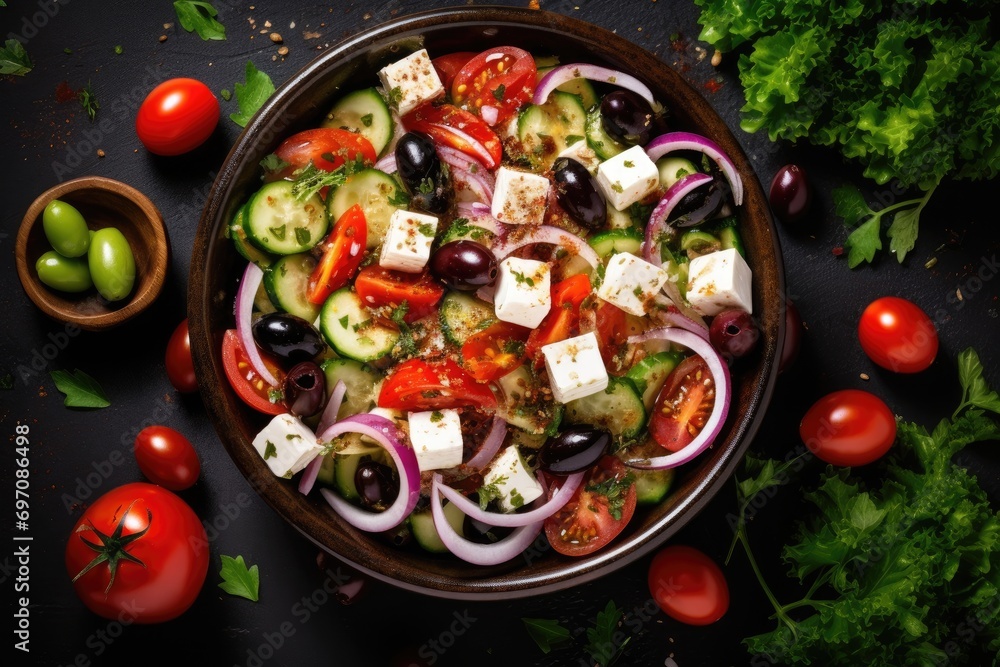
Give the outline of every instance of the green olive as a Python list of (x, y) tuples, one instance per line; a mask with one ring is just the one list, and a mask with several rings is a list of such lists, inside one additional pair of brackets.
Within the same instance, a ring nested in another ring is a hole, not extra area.
[(59, 200), (53, 200), (45, 207), (42, 220), (44, 232), (51, 246), (64, 257), (79, 257), (87, 253), (90, 241), (90, 234), (86, 222), (80, 212), (70, 204)]
[(87, 261), (82, 258), (68, 258), (53, 250), (43, 254), (36, 262), (36, 271), (41, 282), (50, 287), (65, 292), (82, 292), (91, 288), (93, 284)]
[(134, 257), (130, 246), (126, 238), (118, 229), (111, 227), (98, 230), (93, 236), (88, 252), (90, 273), (99, 293), (108, 301), (117, 301), (125, 298), (131, 293), (135, 280), (136, 269)]

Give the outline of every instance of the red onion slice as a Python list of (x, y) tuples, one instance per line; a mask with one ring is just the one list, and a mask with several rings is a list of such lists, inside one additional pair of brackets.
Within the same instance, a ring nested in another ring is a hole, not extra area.
[(469, 156), (465, 153), (449, 146), (441, 144), (435, 144), (436, 151), (442, 160), (452, 166), (464, 169), (480, 176), (489, 186), (492, 191), (495, 184), (495, 179), (493, 174), (479, 161)]
[(600, 263), (600, 259), (595, 250), (584, 240), (574, 234), (557, 227), (546, 225), (541, 225), (522, 235), (515, 241), (509, 243), (503, 242), (498, 243), (494, 250), (498, 263), (515, 251), (525, 246), (537, 243), (546, 243), (560, 246), (574, 251), (596, 269)]
[(388, 174), (394, 174), (397, 170), (397, 165), (395, 155), (395, 153), (391, 152), (379, 159), (374, 165), (374, 168)]
[(679, 328), (666, 327), (652, 330), (640, 335), (628, 338), (629, 343), (640, 343), (652, 340), (665, 340), (685, 346), (694, 353), (705, 359), (716, 386), (716, 396), (712, 411), (702, 431), (685, 447), (679, 451), (671, 454), (653, 458), (625, 460), (626, 465), (641, 469), (664, 469), (676, 467), (692, 460), (710, 446), (721, 431), (728, 413), (731, 399), (731, 380), (727, 364), (710, 343), (696, 334)]
[(490, 431), (487, 435), (478, 451), (465, 463), (465, 466), (476, 469), (482, 468), (490, 463), (502, 444), (507, 434), (507, 424), (505, 420), (497, 416), (494, 416)]
[(495, 527), (521, 527), (536, 522), (543, 521), (557, 512), (572, 498), (582, 482), (585, 473), (579, 472), (568, 476), (563, 484), (551, 498), (540, 506), (522, 513), (499, 513), (482, 510), (480, 506), (458, 491), (444, 484), (439, 474), (434, 479), (437, 490), (470, 518)]
[(433, 125), (443, 132), (453, 134), (464, 143), (470, 147), (478, 156), (480, 160), (488, 169), (492, 169), (497, 166), (496, 162), (491, 154), (482, 143), (467, 133), (457, 128), (441, 124), (436, 123), (431, 125)]
[(420, 494), (420, 474), (414, 450), (403, 443), (402, 435), (391, 421), (381, 416), (369, 414), (358, 414), (344, 419), (330, 426), (319, 435), (320, 442), (326, 442), (343, 433), (357, 433), (367, 436), (387, 450), (394, 462), (398, 473), (400, 484), (398, 496), (392, 505), (383, 512), (370, 512), (351, 503), (332, 490), (325, 488), (321, 489), (321, 493), (328, 503), (343, 519), (356, 528), (369, 532), (384, 532), (397, 526), (414, 510)]
[(490, 232), (495, 236), (499, 236), (502, 231), (501, 223), (492, 216), (489, 206), (479, 202), (457, 202), (456, 209), (459, 217), (465, 217), (469, 224), (483, 229)]
[(278, 387), (278, 381), (265, 365), (252, 335), (252, 315), (255, 296), (260, 286), (263, 276), (262, 270), (253, 262), (249, 262), (246, 268), (237, 293), (235, 306), (236, 324), (237, 333), (252, 366), (259, 376), (272, 387)]
[(737, 206), (742, 204), (744, 189), (742, 180), (732, 160), (726, 155), (718, 144), (704, 136), (688, 132), (671, 132), (654, 138), (645, 148), (648, 157), (654, 162), (667, 153), (680, 150), (691, 150), (703, 153), (715, 162), (724, 173), (731, 187), (734, 202)]
[(644, 259), (658, 267), (662, 265), (658, 239), (666, 227), (669, 215), (676, 206), (688, 193), (701, 186), (712, 181), (712, 177), (708, 174), (697, 173), (686, 175), (672, 185), (664, 194), (652, 212), (646, 227), (643, 248)]
[(485, 105), (480, 108), (480, 114), (483, 121), (488, 125), (492, 126), (496, 124), (499, 116), (499, 108), (489, 105)]
[(700, 315), (689, 309), (688, 313), (683, 312), (673, 303), (668, 303), (667, 299), (660, 294), (653, 299), (664, 308), (652, 310), (650, 314), (651, 318), (668, 326), (677, 327), (696, 334), (709, 341), (709, 330)]
[(564, 84), (575, 79), (582, 78), (605, 83), (609, 83), (629, 90), (643, 97), (657, 111), (660, 107), (648, 87), (636, 78), (623, 72), (591, 64), (578, 63), (556, 67), (543, 76), (536, 86), (532, 102), (537, 105), (545, 103), (552, 91)]
[[(333, 390), (315, 431), (319, 433), (323, 431), (336, 421), (336, 417), (346, 391), (346, 384), (340, 379)], [(309, 494), (315, 483), (325, 454), (321, 453), (311, 460), (299, 480), (298, 491), (305, 495)]]

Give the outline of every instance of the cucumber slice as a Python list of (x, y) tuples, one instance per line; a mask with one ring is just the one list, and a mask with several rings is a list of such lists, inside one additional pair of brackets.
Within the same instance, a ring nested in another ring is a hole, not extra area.
[(669, 374), (683, 358), (682, 354), (672, 351), (665, 351), (648, 356), (629, 370), (626, 374), (627, 378), (633, 381), (637, 389), (641, 394), (643, 403), (647, 413), (652, 410), (653, 406), (666, 378)]
[(404, 201), (404, 192), (395, 178), (379, 170), (369, 168), (348, 176), (345, 183), (335, 189), (328, 199), (328, 208), (330, 220), (336, 221), (350, 208), (356, 204), (361, 204), (367, 225), (367, 248), (374, 248), (380, 245), (387, 234), (392, 214), (401, 207), (390, 202)]
[(543, 393), (541, 389), (548, 386), (532, 373), (528, 365), (523, 365), (499, 379), (497, 383), (501, 390), (503, 397), (498, 408), (498, 414), (510, 424), (535, 435), (554, 435), (562, 420), (564, 411), (563, 405), (551, 400), (542, 399)]
[[(628, 209), (623, 211), (619, 211), (612, 206), (609, 202), (607, 205), (607, 222), (609, 229), (624, 229), (633, 227), (634, 223)], [(646, 221), (643, 221), (643, 227), (645, 227)]]
[[(597, 95), (593, 86), (589, 80), (583, 78), (579, 78), (566, 82), (555, 90), (576, 95), (580, 98), (581, 103), (584, 109), (590, 109), (599, 102)], [(558, 65), (558, 58), (536, 58), (537, 78), (538, 82), (550, 71)]]
[(439, 310), (439, 316), (443, 335), (450, 343), (461, 346), (466, 342), (471, 335), (488, 327), (497, 321), (493, 305), (479, 299), (468, 293), (453, 291), (449, 291), (442, 300)]
[(694, 163), (687, 159), (674, 156), (666, 156), (657, 161), (657, 165), (659, 173), (660, 184), (663, 189), (668, 188), (685, 176), (699, 172)]
[(686, 298), (686, 293), (688, 277), (688, 259), (686, 255), (679, 253), (675, 254), (669, 251), (665, 246), (661, 246), (662, 268), (668, 273), (668, 281), (676, 285), (682, 298)]
[(314, 322), (319, 314), (320, 306), (309, 301), (307, 295), (309, 280), (316, 265), (316, 259), (309, 253), (283, 256), (264, 271), (263, 283), (270, 299), (279, 309), (298, 316), (310, 322)]
[(271, 265), (274, 261), (274, 256), (255, 247), (249, 241), (244, 227), (249, 202), (240, 207), (226, 231), (227, 237), (231, 239), (238, 253), (245, 259), (264, 269)]
[[(422, 511), (411, 513), (408, 520), (410, 528), (414, 538), (419, 545), (426, 550), (433, 553), (446, 553), (448, 549), (441, 540), (438, 532), (435, 526), (431, 510), (429, 508)], [(451, 527), (460, 534), (463, 534), (465, 516), (457, 506), (445, 500), (441, 506), (446, 520)]]
[(722, 245), (720, 239), (710, 233), (697, 229), (689, 229), (680, 237), (680, 248), (688, 253), (689, 258), (696, 256), (713, 252), (721, 249)]
[(675, 475), (675, 468), (661, 470), (643, 470), (631, 469), (636, 490), (638, 505), (652, 505), (657, 504), (664, 500), (670, 491)]
[(585, 134), (586, 112), (578, 96), (557, 90), (552, 93), (547, 101), (541, 105), (530, 105), (518, 116), (518, 134), (523, 150), (529, 155), (536, 170), (543, 171), (550, 168), (558, 154), (564, 150), (574, 141), (579, 141)]
[[(367, 460), (374, 460), (380, 463), (387, 463), (389, 457), (380, 447), (378, 450), (369, 454), (359, 454), (333, 455), (334, 461), (334, 477), (333, 484), (339, 494), (344, 498), (351, 501), (358, 501), (360, 497), (354, 480), (357, 469), (361, 463)], [(393, 465), (389, 461), (390, 468)]]
[(646, 410), (639, 392), (630, 379), (611, 376), (606, 390), (568, 402), (565, 407), (565, 421), (571, 424), (588, 424), (604, 428), (617, 438), (625, 442), (634, 438), (643, 430), (646, 419)]
[(745, 256), (745, 248), (738, 227), (738, 223), (735, 217), (730, 216), (720, 220), (713, 226), (713, 230), (720, 241), (722, 249), (736, 249), (741, 256)]
[(625, 252), (638, 255), (644, 240), (643, 234), (634, 228), (615, 229), (597, 234), (588, 239), (588, 243), (603, 260), (614, 252)]
[(277, 309), (271, 301), (262, 281), (254, 296), (254, 309), (263, 315), (277, 312)]
[(585, 125), (585, 135), (588, 143), (601, 160), (606, 160), (624, 151), (629, 147), (619, 142), (606, 133), (602, 125), (600, 109), (599, 105), (594, 107), (587, 113)]
[(399, 337), (399, 331), (374, 322), (358, 296), (348, 288), (342, 288), (328, 297), (320, 312), (320, 330), (327, 341), (339, 355), (360, 361), (367, 362), (381, 358), (391, 352)]
[(375, 88), (368, 88), (349, 93), (336, 102), (321, 124), (322, 127), (340, 128), (360, 134), (369, 140), (377, 154), (381, 155), (393, 137), (394, 125), (390, 111), (384, 100)]
[(332, 392), (338, 381), (344, 381), (346, 390), (342, 404), (337, 414), (338, 420), (349, 416), (368, 412), (376, 405), (378, 389), (383, 376), (375, 368), (354, 359), (332, 358), (323, 361), (320, 365), (325, 374), (327, 393)]
[(293, 183), (289, 181), (277, 181), (264, 185), (251, 199), (243, 226), (249, 241), (259, 249), (279, 255), (287, 255), (305, 252), (319, 243), (327, 233), (329, 225), (327, 214), (322, 201), (318, 195), (314, 195), (303, 201), (299, 201), (292, 192)]
[(335, 463), (334, 454), (328, 453), (323, 456), (316, 481), (326, 486), (334, 486), (335, 482)]

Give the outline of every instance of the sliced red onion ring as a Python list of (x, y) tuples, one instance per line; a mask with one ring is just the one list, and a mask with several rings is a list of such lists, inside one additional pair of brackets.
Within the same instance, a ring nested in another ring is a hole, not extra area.
[(623, 72), (591, 64), (578, 63), (556, 67), (548, 72), (536, 85), (532, 103), (539, 105), (545, 103), (552, 91), (564, 84), (575, 79), (582, 78), (612, 84), (629, 90), (643, 97), (657, 111), (660, 107), (648, 87), (636, 78)]
[(473, 564), (486, 566), (499, 564), (510, 560), (523, 553), (525, 549), (531, 545), (541, 531), (543, 525), (541, 521), (515, 528), (513, 532), (505, 538), (493, 544), (482, 544), (471, 542), (455, 531), (444, 515), (442, 503), (441, 483), (434, 481), (431, 490), (431, 509), (435, 527), (441, 540), (449, 551), (459, 558)]
[(744, 189), (742, 180), (732, 160), (726, 155), (718, 144), (704, 136), (688, 132), (671, 132), (654, 138), (645, 148), (648, 157), (654, 162), (667, 153), (680, 150), (691, 150), (703, 153), (715, 162), (724, 173), (732, 189), (733, 201), (737, 206), (742, 204)]
[(490, 431), (487, 435), (478, 451), (465, 463), (466, 467), (477, 469), (482, 468), (490, 463), (502, 444), (507, 434), (507, 424), (505, 420), (497, 416), (494, 416)]
[[(335, 421), (346, 392), (346, 385), (342, 380), (338, 380), (324, 410), (316, 429), (317, 434), (324, 431)], [(321, 453), (312, 459), (299, 479), (298, 491), (305, 495), (309, 494), (314, 485), (321, 467), (324, 454)]]
[(397, 498), (389, 508), (381, 512), (370, 512), (351, 503), (331, 489), (322, 488), (320, 492), (333, 509), (346, 521), (358, 529), (370, 532), (380, 532), (389, 530), (399, 525), (412, 512), (419, 498), (420, 490), (420, 472), (413, 449), (404, 444), (396, 426), (386, 418), (370, 414), (358, 414), (344, 419), (330, 426), (319, 435), (320, 442), (326, 442), (343, 433), (357, 433), (367, 436), (386, 449), (394, 461), (399, 476), (400, 486)]
[(576, 235), (557, 227), (546, 225), (542, 225), (528, 231), (513, 242), (500, 242), (494, 249), (497, 261), (501, 261), (513, 252), (525, 246), (537, 243), (545, 243), (562, 246), (574, 251), (596, 269), (600, 263), (600, 259), (595, 250), (585, 241)]
[(255, 296), (263, 279), (263, 272), (254, 262), (248, 262), (236, 298), (236, 327), (238, 335), (250, 362), (257, 374), (272, 387), (278, 387), (279, 383), (265, 365), (252, 335), (252, 315)]
[(557, 512), (571, 499), (582, 482), (584, 475), (583, 471), (568, 476), (563, 484), (551, 498), (540, 506), (522, 513), (499, 513), (482, 510), (478, 503), (474, 502), (458, 491), (442, 483), (440, 475), (435, 475), (436, 488), (442, 495), (454, 504), (465, 514), (472, 519), (494, 527), (520, 527), (536, 522), (543, 521)]
[(497, 166), (496, 162), (492, 156), (482, 143), (465, 132), (461, 130), (451, 126), (440, 124), (432, 124), (444, 132), (453, 134), (477, 153), (481, 161), (488, 169), (492, 169)]
[(662, 266), (662, 261), (659, 248), (658, 238), (667, 226), (667, 219), (674, 208), (688, 193), (701, 186), (712, 181), (712, 177), (708, 174), (697, 173), (686, 175), (672, 185), (664, 194), (652, 212), (645, 230), (645, 238), (643, 246), (643, 254), (646, 261), (658, 266)]
[(692, 460), (710, 446), (721, 431), (728, 413), (731, 399), (731, 381), (728, 366), (721, 356), (710, 343), (697, 334), (671, 326), (648, 331), (643, 334), (628, 338), (629, 343), (640, 343), (652, 340), (667, 340), (684, 346), (705, 360), (716, 384), (716, 395), (712, 411), (700, 433), (685, 447), (679, 451), (664, 456), (642, 459), (625, 460), (626, 465), (641, 469), (664, 469), (676, 467)]
[(435, 144), (436, 151), (441, 159), (450, 165), (463, 168), (481, 176), (492, 190), (496, 182), (494, 176), (481, 162), (454, 148), (441, 144)]
[(486, 124), (492, 126), (496, 124), (499, 116), (499, 108), (489, 105), (485, 105), (480, 108), (480, 113), (481, 117)]
[(456, 209), (459, 217), (464, 217), (471, 225), (479, 227), (490, 232), (496, 236), (500, 235), (502, 231), (501, 223), (493, 217), (488, 206), (480, 202), (457, 202)]
[(651, 310), (651, 318), (662, 324), (683, 329), (696, 334), (709, 341), (709, 330), (700, 315), (689, 308), (687, 313), (680, 310), (678, 306), (671, 302), (661, 295), (657, 295), (653, 299), (664, 307)]
[(397, 169), (397, 165), (394, 151), (390, 152), (380, 159), (374, 164), (374, 168), (388, 174), (396, 173)]

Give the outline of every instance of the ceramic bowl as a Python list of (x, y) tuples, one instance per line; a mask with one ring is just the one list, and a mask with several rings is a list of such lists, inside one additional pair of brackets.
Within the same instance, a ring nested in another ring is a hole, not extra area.
[[(650, 553), (695, 517), (730, 478), (763, 418), (775, 381), (783, 331), (783, 279), (778, 242), (761, 185), (739, 144), (714, 110), (677, 72), (643, 49), (609, 31), (577, 20), (541, 11), (490, 7), (463, 7), (411, 15), (364, 32), (329, 50), (286, 81), (246, 127), (221, 169), (205, 206), (194, 246), (189, 293), (189, 320), (193, 355), (204, 399), (219, 435), (239, 469), (271, 507), (315, 544), (370, 575), (398, 586), (436, 596), (463, 599), (491, 599), (525, 597), (570, 587), (598, 578)], [(507, 44), (558, 55), (563, 63), (592, 62), (638, 74), (669, 109), (674, 126), (711, 137), (732, 157), (745, 184), (745, 202), (738, 212), (748, 261), (754, 272), (754, 313), (763, 334), (756, 356), (743, 360), (734, 374), (733, 402), (725, 428), (710, 450), (679, 470), (673, 491), (662, 504), (638, 511), (626, 529), (610, 545), (585, 558), (569, 558), (553, 552), (541, 537), (522, 557), (493, 567), (472, 566), (449, 554), (430, 554), (413, 545), (400, 549), (381, 537), (356, 530), (334, 513), (316, 492), (307, 497), (298, 492), (297, 483), (272, 476), (250, 442), (268, 418), (245, 406), (227, 384), (221, 352), (224, 331), (234, 327), (233, 304), (239, 277), (246, 265), (224, 233), (236, 210), (260, 186), (259, 162), (291, 133), (317, 126), (339, 94), (375, 85), (377, 69), (423, 46), (433, 55), (459, 51), (476, 51)]]

